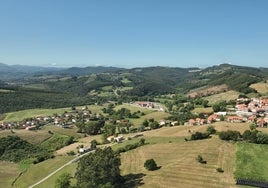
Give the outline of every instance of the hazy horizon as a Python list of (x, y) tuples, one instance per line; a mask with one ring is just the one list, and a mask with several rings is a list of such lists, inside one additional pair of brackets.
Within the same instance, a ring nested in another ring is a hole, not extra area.
[(63, 0), (50, 0), (44, 1), (38, 0), (18, 1), (1, 1), (0, 12), (1, 29), (0, 34), (0, 62), (10, 65), (23, 65), (53, 67), (69, 67), (108, 66), (128, 68), (137, 67), (165, 66), (170, 67), (198, 67), (202, 68), (225, 63), (242, 66), (265, 67), (268, 61), (268, 26), (266, 22), (268, 18), (268, 0), (235, 0), (216, 1), (210, 0), (177, 0), (146, 0), (128, 1), (120, 0), (110, 1), (106, 0), (102, 1), (85, 1), (79, 0), (75, 2)]

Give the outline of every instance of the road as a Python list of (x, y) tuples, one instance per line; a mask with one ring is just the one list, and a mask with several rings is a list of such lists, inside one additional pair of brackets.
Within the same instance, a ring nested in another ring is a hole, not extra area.
[(28, 187), (28, 188), (32, 188), (38, 185), (46, 180), (61, 170), (65, 167), (69, 165), (74, 162), (76, 162), (81, 158), (86, 155), (95, 151), (96, 150), (91, 150), (93, 151), (90, 151), (81, 155), (80, 155), (77, 157), (73, 159), (56, 170), (49, 174), (45, 177), (36, 183)]

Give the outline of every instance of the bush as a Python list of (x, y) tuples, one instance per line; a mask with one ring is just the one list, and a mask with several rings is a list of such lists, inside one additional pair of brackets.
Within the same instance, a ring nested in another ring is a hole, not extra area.
[(190, 140), (196, 140), (205, 139), (210, 137), (210, 134), (206, 132), (206, 133), (197, 132), (193, 134), (192, 133)]
[(147, 170), (152, 171), (156, 170), (158, 168), (156, 162), (155, 163), (154, 159), (149, 159), (145, 161), (144, 166)]
[(208, 163), (206, 162), (208, 161), (205, 161), (201, 155), (198, 155), (196, 159), (199, 163), (204, 164)]
[(225, 171), (221, 168), (217, 168), (217, 170), (216, 168), (217, 172), (222, 173)]

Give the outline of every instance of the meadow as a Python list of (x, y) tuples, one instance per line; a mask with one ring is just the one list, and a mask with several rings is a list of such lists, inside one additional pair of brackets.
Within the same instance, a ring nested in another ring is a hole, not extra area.
[(209, 101), (209, 104), (214, 104), (221, 101), (225, 100), (226, 101), (234, 100), (238, 98), (239, 94), (237, 91), (231, 91), (233, 90), (229, 91), (213, 95), (206, 97), (203, 98)]
[(250, 87), (256, 90), (257, 90), (258, 93), (262, 94), (266, 94), (267, 96), (268, 92), (268, 83), (262, 82), (258, 82), (260, 83), (257, 83), (250, 85)]
[(267, 171), (268, 162), (267, 157), (268, 159), (268, 145), (255, 144), (251, 143), (250, 143), (241, 142), (237, 143), (236, 161), (235, 170), (234, 174), (236, 178), (240, 178), (258, 180), (264, 181), (268, 182), (268, 169)]

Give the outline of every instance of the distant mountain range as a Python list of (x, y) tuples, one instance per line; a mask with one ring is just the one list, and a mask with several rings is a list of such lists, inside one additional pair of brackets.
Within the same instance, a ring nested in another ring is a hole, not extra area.
[(2, 63), (0, 63), (0, 80), (5, 81), (12, 81), (24, 78), (24, 79), (27, 78), (31, 77), (35, 75), (61, 75), (80, 76), (94, 73), (113, 72), (123, 70), (123, 68), (109, 67), (104, 67), (100, 66), (96, 67), (79, 67), (63, 68), (47, 67), (37, 66), (17, 65), (9, 65)]

